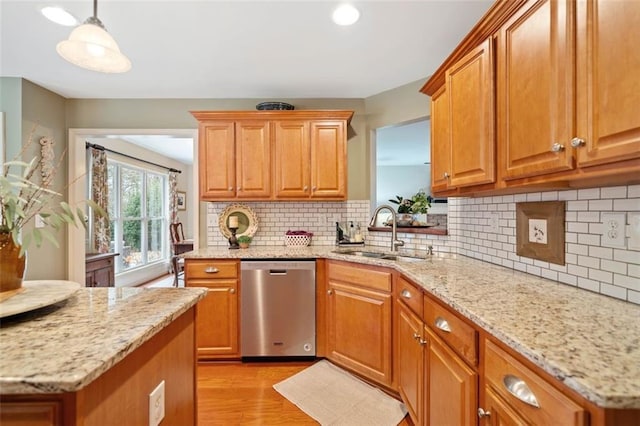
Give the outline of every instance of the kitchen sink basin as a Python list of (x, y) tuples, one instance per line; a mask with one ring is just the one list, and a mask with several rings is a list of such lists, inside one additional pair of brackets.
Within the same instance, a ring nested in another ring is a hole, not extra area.
[(425, 258), (420, 257), (401, 254), (382, 253), (380, 252), (357, 250), (351, 250), (347, 251), (339, 250), (334, 250), (333, 253), (345, 255), (366, 257), (387, 260), (395, 261), (414, 262), (419, 262), (425, 260)]

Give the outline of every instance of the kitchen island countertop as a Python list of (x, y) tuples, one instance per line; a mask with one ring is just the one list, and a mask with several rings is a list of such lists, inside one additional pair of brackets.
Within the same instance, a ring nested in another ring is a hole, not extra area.
[[(336, 246), (310, 246), (306, 247), (255, 247), (239, 250), (230, 250), (225, 247), (196, 250), (185, 254), (185, 258), (249, 259), (272, 258), (326, 258), (394, 268), (420, 285), (427, 291), (596, 405), (606, 408), (640, 408), (640, 306), (539, 277), (463, 256), (451, 254), (436, 254), (419, 261), (394, 261), (335, 253)], [(351, 250), (380, 250), (379, 248), (359, 247)]]
[(28, 394), (74, 392), (83, 388), (127, 356), (193, 306), (206, 295), (206, 289), (128, 288), (80, 288), (68, 300), (30, 312), (3, 318), (0, 330), (0, 394)]

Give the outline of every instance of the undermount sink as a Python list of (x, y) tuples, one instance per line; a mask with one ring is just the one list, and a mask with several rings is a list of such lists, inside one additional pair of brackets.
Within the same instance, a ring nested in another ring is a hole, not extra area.
[(407, 255), (401, 254), (395, 254), (358, 250), (352, 250), (346, 251), (338, 250), (334, 250), (333, 253), (345, 255), (366, 257), (379, 259), (396, 261), (413, 262), (419, 262), (425, 260), (425, 258), (421, 257)]

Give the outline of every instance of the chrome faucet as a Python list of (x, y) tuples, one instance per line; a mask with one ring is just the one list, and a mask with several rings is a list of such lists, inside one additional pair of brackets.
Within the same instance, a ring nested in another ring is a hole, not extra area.
[(397, 239), (397, 230), (396, 213), (392, 206), (386, 205), (382, 205), (377, 207), (373, 214), (372, 218), (369, 225), (374, 226), (376, 222), (378, 214), (381, 210), (386, 209), (390, 211), (392, 216), (392, 223), (391, 246), (391, 251), (397, 251), (397, 246), (404, 246), (404, 241)]

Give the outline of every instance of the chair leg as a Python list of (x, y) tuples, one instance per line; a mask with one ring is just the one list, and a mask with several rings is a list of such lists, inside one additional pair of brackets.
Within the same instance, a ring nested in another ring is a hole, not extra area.
[(173, 256), (172, 259), (172, 266), (174, 277), (174, 281), (173, 286), (177, 288), (178, 286), (178, 276), (179, 272), (178, 267), (178, 258), (177, 256)]

